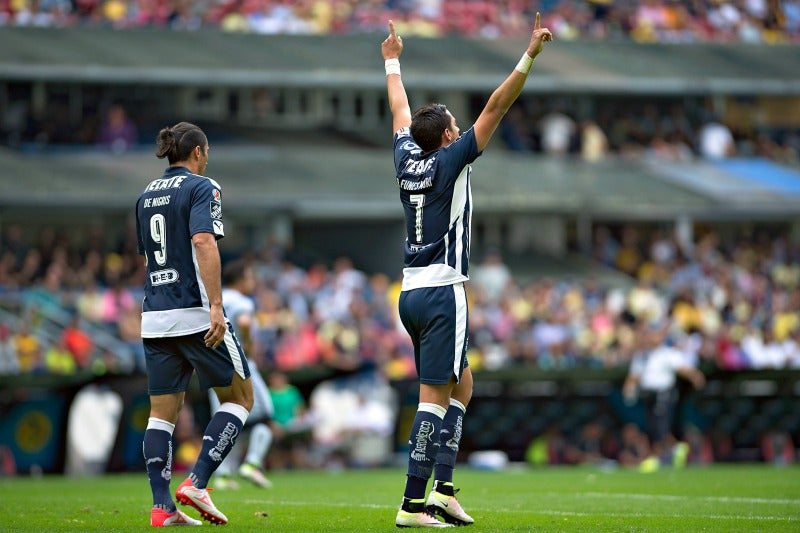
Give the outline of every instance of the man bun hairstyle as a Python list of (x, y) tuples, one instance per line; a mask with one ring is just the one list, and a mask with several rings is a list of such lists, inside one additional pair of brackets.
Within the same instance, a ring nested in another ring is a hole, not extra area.
[(442, 133), (451, 126), (450, 118), (447, 112), (447, 108), (444, 104), (433, 103), (424, 106), (415, 111), (412, 116), (410, 132), (414, 140), (420, 147), (424, 153), (428, 153), (437, 149), (441, 146)]
[(156, 142), (157, 146), (156, 155), (159, 159), (167, 158), (169, 163), (172, 164), (187, 160), (195, 147), (199, 146), (204, 150), (208, 142), (205, 134), (202, 129), (191, 123), (185, 122), (181, 122), (173, 126), (161, 129), (157, 137)]

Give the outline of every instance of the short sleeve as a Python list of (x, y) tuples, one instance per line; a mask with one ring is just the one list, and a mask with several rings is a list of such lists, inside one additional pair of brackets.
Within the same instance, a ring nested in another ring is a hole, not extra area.
[(394, 157), (395, 169), (398, 175), (400, 174), (400, 169), (404, 167), (407, 160), (412, 154), (418, 154), (423, 152), (414, 140), (410, 133), (410, 130), (407, 126), (398, 130), (394, 136)]
[(471, 127), (456, 140), (448, 146), (443, 149), (442, 151), (449, 164), (456, 167), (461, 168), (471, 163), (481, 155), (478, 149), (473, 127)]
[(218, 239), (224, 237), (224, 228), (222, 210), (222, 194), (218, 184), (212, 180), (203, 179), (192, 189), (189, 226), (190, 236), (199, 233), (211, 233)]

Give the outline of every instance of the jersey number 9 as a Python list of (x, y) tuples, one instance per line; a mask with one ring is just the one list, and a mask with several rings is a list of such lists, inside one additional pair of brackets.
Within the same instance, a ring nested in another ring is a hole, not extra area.
[(160, 266), (166, 265), (167, 261), (167, 245), (166, 224), (164, 215), (160, 214), (154, 214), (150, 220), (150, 235), (155, 242), (160, 245), (160, 250), (154, 250), (154, 256), (156, 263)]

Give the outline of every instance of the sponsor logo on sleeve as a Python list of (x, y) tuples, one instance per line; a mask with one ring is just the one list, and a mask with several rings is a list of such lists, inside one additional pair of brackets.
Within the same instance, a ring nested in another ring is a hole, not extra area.
[(210, 215), (212, 219), (222, 219), (222, 207), (220, 202), (210, 201)]
[(217, 189), (213, 189), (212, 191), (212, 195), (215, 201), (221, 201), (221, 192)]
[(223, 224), (221, 220), (213, 220), (213, 229), (215, 234), (217, 235), (224, 236), (224, 228)]

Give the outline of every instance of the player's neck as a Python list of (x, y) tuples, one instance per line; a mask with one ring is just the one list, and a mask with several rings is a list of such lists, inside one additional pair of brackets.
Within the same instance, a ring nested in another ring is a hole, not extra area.
[(183, 167), (193, 174), (201, 175), (199, 166), (196, 162), (188, 161), (182, 161), (171, 164), (172, 167)]

